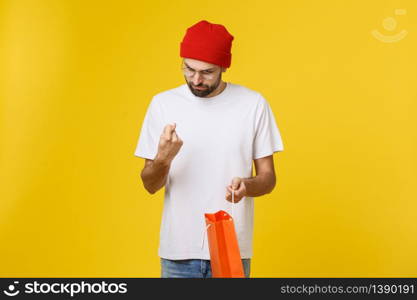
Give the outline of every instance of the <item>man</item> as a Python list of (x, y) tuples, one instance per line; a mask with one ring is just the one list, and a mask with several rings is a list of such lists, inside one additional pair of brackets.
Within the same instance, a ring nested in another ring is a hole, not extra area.
[[(165, 186), (164, 206), (160, 234), (159, 255), (161, 259), (162, 277), (211, 277), (210, 258), (206, 238), (204, 213), (214, 213), (220, 210), (230, 211), (233, 204), (234, 220), (245, 276), (249, 277), (252, 252), (253, 216), (254, 197), (271, 192), (275, 186), (276, 180), (272, 153), (283, 150), (281, 138), (269, 105), (262, 95), (245, 87), (222, 81), (222, 74), (231, 65), (231, 49), (233, 37), (223, 25), (201, 21), (188, 29), (180, 46), (180, 55), (183, 59), (182, 68), (186, 83), (176, 88), (160, 93), (153, 97), (144, 120), (136, 150), (135, 155), (146, 160), (141, 175), (144, 186), (148, 192), (153, 194)], [(252, 177), (252, 165), (254, 161), (256, 176)], [(233, 190), (235, 205), (230, 202)]]

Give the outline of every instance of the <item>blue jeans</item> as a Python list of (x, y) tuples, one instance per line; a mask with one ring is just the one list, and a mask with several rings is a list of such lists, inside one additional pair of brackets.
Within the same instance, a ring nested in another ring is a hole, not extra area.
[[(210, 260), (195, 259), (177, 260), (170, 260), (161, 258), (161, 277), (164, 278), (211, 278), (212, 276)], [(249, 279), (250, 273), (250, 259), (242, 259), (245, 277)]]

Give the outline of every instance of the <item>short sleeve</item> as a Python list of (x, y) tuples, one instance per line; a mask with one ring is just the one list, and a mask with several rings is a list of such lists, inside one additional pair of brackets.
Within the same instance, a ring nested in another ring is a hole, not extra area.
[(140, 157), (153, 160), (157, 154), (159, 141), (163, 130), (163, 122), (161, 110), (158, 103), (155, 98), (153, 98), (147, 110), (142, 126), (140, 133), (139, 139), (137, 145), (134, 155)]
[(272, 111), (267, 101), (260, 95), (260, 100), (257, 108), (255, 120), (255, 136), (253, 146), (253, 159), (256, 159), (264, 157), (269, 156), (276, 152), (282, 151), (284, 150), (280, 132), (277, 125)]

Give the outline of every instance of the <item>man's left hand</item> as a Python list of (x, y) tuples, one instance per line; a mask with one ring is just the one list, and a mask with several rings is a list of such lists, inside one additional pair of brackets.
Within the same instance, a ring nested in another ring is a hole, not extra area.
[(233, 179), (231, 184), (227, 186), (226, 199), (227, 201), (232, 202), (232, 192), (234, 189), (234, 203), (238, 203), (242, 198), (246, 196), (246, 187), (244, 182), (242, 178), (238, 177), (233, 178)]

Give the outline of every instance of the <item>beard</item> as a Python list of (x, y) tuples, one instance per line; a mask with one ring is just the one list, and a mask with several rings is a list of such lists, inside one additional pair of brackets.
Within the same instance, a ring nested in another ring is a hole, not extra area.
[[(186, 82), (190, 90), (195, 96), (200, 97), (205, 97), (210, 94), (215, 90), (216, 90), (219, 85), (221, 81), (221, 72), (218, 78), (214, 84), (210, 86), (211, 85), (206, 85), (202, 83), (201, 83), (197, 85), (196, 86), (186, 80)], [(205, 89), (199, 90), (194, 87), (204, 88)]]

